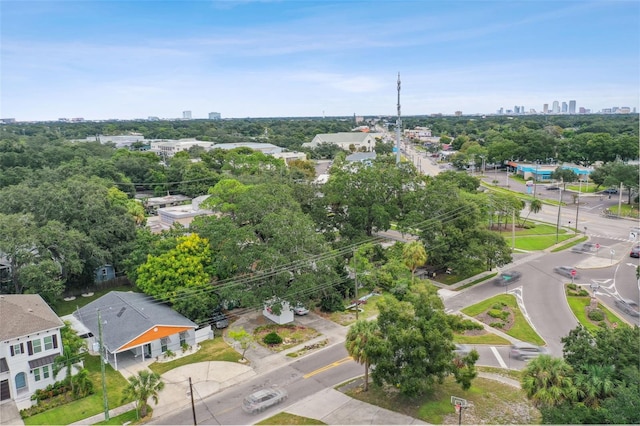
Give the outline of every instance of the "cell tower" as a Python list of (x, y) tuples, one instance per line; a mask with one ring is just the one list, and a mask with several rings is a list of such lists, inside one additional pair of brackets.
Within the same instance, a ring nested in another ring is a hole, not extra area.
[(398, 71), (397, 90), (398, 94), (397, 95), (397, 112), (398, 114), (396, 124), (396, 164), (400, 164), (401, 153), (400, 148), (401, 126), (402, 122), (401, 121), (401, 114), (400, 95), (401, 85), (400, 74)]

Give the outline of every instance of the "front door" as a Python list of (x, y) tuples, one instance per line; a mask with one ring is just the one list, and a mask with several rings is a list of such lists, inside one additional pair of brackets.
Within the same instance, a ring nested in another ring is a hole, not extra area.
[(0, 401), (2, 401), (10, 399), (10, 392), (9, 381), (7, 380), (2, 380), (0, 383)]
[(149, 358), (153, 355), (150, 354), (152, 353), (151, 348), (151, 344), (149, 343), (144, 345), (144, 356), (145, 358)]

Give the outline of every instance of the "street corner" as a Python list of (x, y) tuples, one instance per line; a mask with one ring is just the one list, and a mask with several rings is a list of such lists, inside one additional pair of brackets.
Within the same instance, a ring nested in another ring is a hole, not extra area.
[(440, 288), (442, 289), (438, 289), (437, 294), (444, 300), (445, 300), (452, 297), (457, 294), (459, 294), (459, 292), (456, 292), (448, 289)]

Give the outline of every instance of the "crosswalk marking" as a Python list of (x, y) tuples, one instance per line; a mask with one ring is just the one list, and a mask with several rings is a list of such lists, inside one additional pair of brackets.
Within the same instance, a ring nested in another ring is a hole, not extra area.
[(507, 369), (508, 368), (507, 365), (502, 358), (497, 349), (493, 346), (490, 347), (490, 348), (497, 360), (501, 368)]

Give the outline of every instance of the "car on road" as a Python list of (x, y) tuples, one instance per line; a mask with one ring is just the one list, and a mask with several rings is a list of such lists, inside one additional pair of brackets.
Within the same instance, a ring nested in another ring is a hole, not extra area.
[(471, 348), (469, 346), (461, 344), (455, 344), (455, 348), (453, 352), (456, 358), (462, 358), (466, 356), (471, 352)]
[(294, 314), (301, 316), (306, 315), (309, 313), (309, 309), (300, 304), (298, 304), (293, 308)]
[(630, 299), (616, 299), (614, 303), (619, 309), (628, 314), (634, 317), (640, 317), (640, 310), (638, 304), (634, 301)]
[[(569, 266), (559, 266), (554, 268), (554, 272), (568, 278), (579, 278), (579, 275), (575, 267)], [(576, 271), (576, 275), (572, 275), (572, 271)]]
[(616, 188), (607, 188), (609, 189), (605, 189), (603, 192), (607, 194), (616, 194), (618, 193), (618, 189)]
[(268, 388), (259, 390), (245, 397), (242, 404), (243, 411), (252, 414), (264, 411), (268, 408), (285, 400), (288, 396), (286, 390), (279, 388)]
[(505, 271), (498, 275), (493, 281), (494, 284), (500, 286), (507, 286), (513, 283), (519, 281), (522, 275), (520, 271)]
[(559, 186), (555, 185), (548, 185), (550, 186), (546, 186), (546, 190), (559, 190), (560, 188)]
[(528, 343), (524, 342), (512, 344), (508, 357), (523, 360), (528, 360), (544, 354), (548, 354), (548, 350), (546, 348)]
[(578, 244), (573, 247), (572, 247), (571, 251), (574, 252), (582, 253), (595, 252), (598, 250), (597, 245), (593, 243), (581, 243), (583, 244)]
[(633, 258), (640, 258), (640, 246), (634, 246), (630, 251), (630, 252), (629, 256)]

